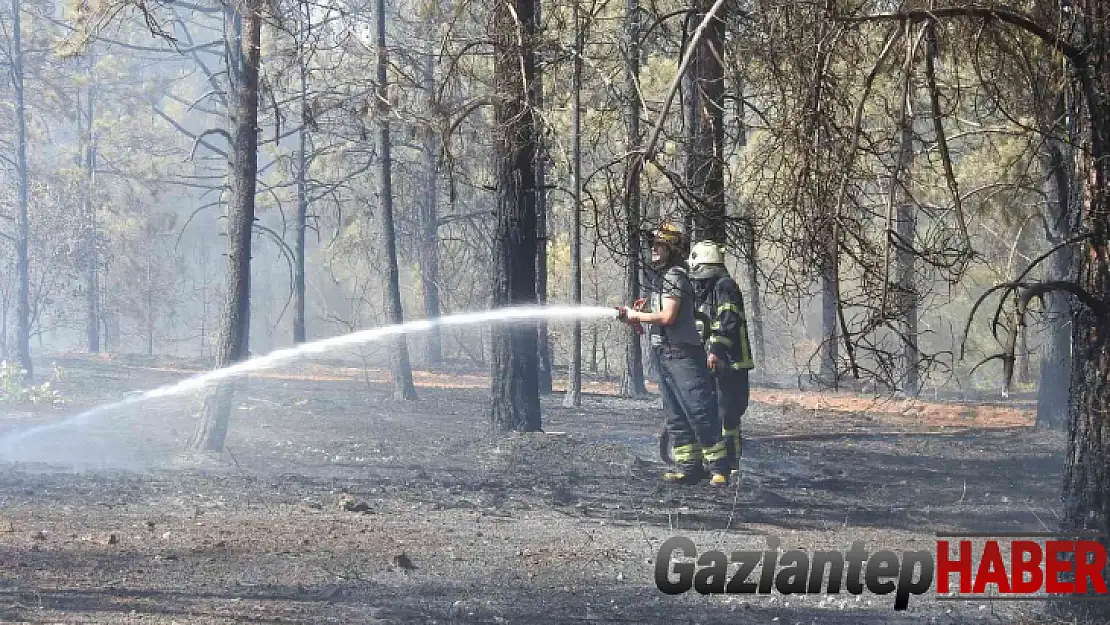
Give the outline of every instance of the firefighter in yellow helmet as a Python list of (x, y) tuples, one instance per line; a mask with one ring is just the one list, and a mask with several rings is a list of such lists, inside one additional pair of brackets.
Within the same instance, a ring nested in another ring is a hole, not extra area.
[(623, 321), (648, 324), (650, 344), (658, 365), (659, 383), (665, 409), (667, 430), (674, 448), (673, 455), (676, 467), (663, 475), (665, 481), (681, 484), (694, 484), (704, 478), (707, 468), (712, 486), (727, 486), (729, 477), (728, 460), (713, 386), (695, 316), (695, 295), (684, 260), (685, 238), (680, 229), (666, 223), (652, 236), (652, 268), (656, 276), (655, 285), (652, 289), (651, 312), (623, 308)]
[(707, 366), (714, 376), (718, 407), (731, 469), (738, 471), (741, 452), (741, 419), (748, 405), (750, 393), (749, 372), (754, 366), (744, 311), (743, 299), (739, 287), (726, 269), (723, 249), (713, 241), (702, 241), (693, 246), (688, 262), (698, 310), (710, 321), (706, 338)]

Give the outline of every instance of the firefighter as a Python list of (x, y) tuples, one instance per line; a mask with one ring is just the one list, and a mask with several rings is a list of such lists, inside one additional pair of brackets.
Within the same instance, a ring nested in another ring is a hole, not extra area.
[(644, 323), (649, 325), (649, 341), (658, 366), (659, 385), (665, 409), (667, 430), (674, 447), (675, 467), (664, 474), (664, 481), (679, 484), (693, 484), (703, 480), (707, 468), (712, 486), (727, 486), (729, 477), (728, 460), (711, 379), (701, 339), (696, 326), (694, 292), (684, 261), (684, 234), (673, 225), (665, 224), (653, 236), (651, 265), (656, 278), (652, 292), (650, 312), (632, 309), (622, 309), (622, 320), (632, 324)]
[(697, 309), (709, 319), (709, 331), (705, 341), (707, 367), (713, 375), (717, 396), (718, 409), (730, 467), (734, 471), (738, 471), (741, 452), (741, 419), (749, 403), (749, 373), (754, 366), (740, 289), (725, 267), (723, 249), (712, 241), (702, 241), (693, 246), (688, 262), (691, 280), (694, 288)]

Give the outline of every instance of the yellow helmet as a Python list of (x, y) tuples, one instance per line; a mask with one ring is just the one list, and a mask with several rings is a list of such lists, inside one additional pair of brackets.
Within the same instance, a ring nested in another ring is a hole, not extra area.
[(681, 229), (669, 221), (664, 221), (659, 228), (653, 232), (653, 242), (658, 242), (672, 247), (677, 250), (681, 250), (684, 247), (685, 235)]

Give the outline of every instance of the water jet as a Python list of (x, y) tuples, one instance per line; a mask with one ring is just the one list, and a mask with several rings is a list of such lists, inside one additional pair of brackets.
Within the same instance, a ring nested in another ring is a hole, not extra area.
[(130, 395), (121, 400), (100, 405), (53, 423), (39, 425), (4, 436), (0, 441), (0, 461), (7, 461), (16, 456), (19, 445), (40, 436), (89, 424), (115, 411), (156, 399), (173, 397), (200, 390), (210, 385), (267, 370), (305, 358), (348, 347), (376, 342), (386, 338), (423, 332), (432, 328), (501, 323), (514, 323), (544, 319), (551, 321), (578, 319), (617, 319), (618, 311), (611, 307), (565, 306), (520, 306), (470, 313), (463, 313), (387, 326), (382, 326), (301, 344), (192, 376), (181, 381)]

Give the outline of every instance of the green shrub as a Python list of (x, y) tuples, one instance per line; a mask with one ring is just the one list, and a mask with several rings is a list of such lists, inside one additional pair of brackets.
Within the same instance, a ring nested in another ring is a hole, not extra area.
[(17, 364), (4, 361), (0, 361), (0, 404), (42, 406), (48, 405), (55, 408), (65, 405), (60, 393), (51, 385), (61, 378), (61, 369), (54, 363), (52, 379), (39, 385), (28, 385), (24, 383), (25, 370)]

